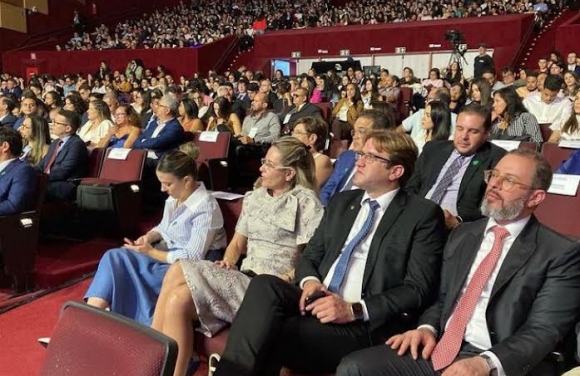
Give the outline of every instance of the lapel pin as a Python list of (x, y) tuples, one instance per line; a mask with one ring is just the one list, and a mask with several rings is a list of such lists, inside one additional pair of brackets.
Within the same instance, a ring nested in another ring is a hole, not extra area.
[(472, 165), (477, 166), (479, 164), (479, 160), (473, 160), (472, 163)]
[(353, 209), (356, 207), (352, 206), (350, 208), (351, 210), (355, 210)]

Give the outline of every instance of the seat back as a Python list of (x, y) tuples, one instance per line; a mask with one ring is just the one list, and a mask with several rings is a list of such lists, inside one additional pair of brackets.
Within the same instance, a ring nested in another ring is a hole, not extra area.
[(107, 148), (95, 148), (90, 151), (89, 158), (89, 166), (88, 173), (87, 177), (98, 177), (100, 172)]
[(314, 105), (318, 107), (320, 109), (323, 120), (328, 124), (329, 124), (332, 112), (332, 103), (328, 102), (322, 102), (320, 103), (314, 103)]
[(551, 124), (547, 123), (543, 123), (545, 124), (539, 124), (542, 137), (544, 142), (547, 142), (549, 139), (551, 135), (552, 131), (550, 128)]
[(540, 222), (550, 228), (559, 233), (576, 239), (580, 239), (580, 222), (574, 220), (564, 213), (576, 213), (580, 212), (580, 197), (577, 191), (576, 196), (567, 196), (548, 193), (545, 199), (538, 207), (534, 213)]
[(549, 162), (551, 166), (553, 171), (557, 170), (561, 163), (568, 159), (571, 155), (576, 149), (562, 148), (557, 145), (558, 144), (552, 143), (544, 143), (542, 147), (541, 153)]
[(126, 159), (116, 159), (110, 158), (110, 154), (116, 149), (110, 147), (106, 152), (99, 175), (99, 179), (103, 179), (122, 182), (140, 181), (142, 176), (143, 168), (147, 155), (147, 151), (142, 149), (131, 149), (128, 153)]
[(521, 141), (518, 148), (521, 149), (525, 149), (535, 151), (539, 151), (538, 148), (538, 143), (527, 141)]
[(398, 100), (397, 110), (399, 118), (397, 124), (399, 124), (410, 115), (410, 111), (413, 93), (412, 89), (408, 87), (399, 87), (400, 93), (399, 102)]
[(51, 339), (40, 376), (92, 376), (113, 375), (136, 376), (166, 376), (173, 375), (177, 354), (177, 343), (172, 339), (148, 327), (115, 313), (77, 302), (67, 302), (64, 306)]
[(224, 222), (224, 228), (226, 232), (228, 243), (232, 238), (235, 232), (236, 225), (239, 218), (241, 214), (243, 203), (243, 199), (232, 200), (228, 200), (218, 199), (217, 201), (220, 207), (223, 216)]
[(231, 134), (228, 132), (218, 132), (215, 141), (211, 141), (203, 140), (205, 132), (194, 132), (193, 142), (199, 147), (200, 153), (198, 160), (202, 161), (206, 161), (210, 159), (214, 159), (227, 158)]

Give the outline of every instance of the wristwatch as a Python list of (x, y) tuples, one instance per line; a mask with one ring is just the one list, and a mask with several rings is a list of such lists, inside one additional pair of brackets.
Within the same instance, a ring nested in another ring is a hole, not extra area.
[(480, 355), (485, 361), (489, 370), (489, 375), (492, 376), (497, 376), (498, 374), (497, 366), (496, 365), (488, 355), (482, 354), (484, 355)]
[(351, 306), (352, 313), (355, 320), (360, 320), (360, 321), (364, 320), (364, 312), (362, 304), (359, 302), (355, 303), (352, 303)]

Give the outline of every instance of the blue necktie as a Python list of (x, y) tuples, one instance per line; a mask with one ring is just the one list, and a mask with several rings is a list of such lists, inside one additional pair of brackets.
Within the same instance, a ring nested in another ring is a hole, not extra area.
[(362, 227), (356, 235), (348, 244), (344, 249), (338, 261), (328, 288), (331, 292), (337, 293), (339, 292), (347, 270), (350, 258), (354, 250), (368, 234), (372, 226), (376, 210), (379, 206), (378, 202), (368, 199), (364, 202), (369, 204), (369, 213)]
[(454, 160), (443, 176), (439, 183), (436, 187), (431, 197), (431, 201), (440, 204), (443, 197), (445, 193), (451, 184), (454, 178), (460, 170), (466, 157), (460, 155)]

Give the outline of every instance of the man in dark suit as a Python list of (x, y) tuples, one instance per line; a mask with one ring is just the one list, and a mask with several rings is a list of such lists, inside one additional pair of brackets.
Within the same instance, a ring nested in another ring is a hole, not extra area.
[[(253, 278), (230, 331), (228, 344), (214, 375), (278, 375), (282, 365), (301, 372), (322, 372), (333, 371), (342, 357), (353, 351), (380, 343), (392, 333), (400, 332), (413, 321), (413, 313), (434, 301), (445, 234), (443, 214), (438, 206), (429, 201), (414, 195), (410, 195), (400, 188), (410, 176), (417, 153), (416, 147), (409, 135), (380, 130), (371, 134), (359, 155), (354, 183), (362, 190), (342, 192), (332, 199), (320, 224), (299, 261), (296, 270), (296, 279), (300, 287), (287, 283), (276, 277), (261, 274)], [(322, 295), (317, 300), (311, 301), (318, 294)]]
[(164, 95), (155, 106), (156, 121), (150, 123), (141, 136), (134, 143), (133, 148), (138, 149), (148, 149), (148, 161), (155, 161), (155, 166), (157, 160), (166, 152), (175, 148), (185, 141), (185, 134), (183, 128), (176, 119), (179, 103), (172, 95)]
[(23, 143), (21, 135), (16, 131), (11, 128), (5, 127), (0, 127), (0, 216), (10, 215), (23, 212), (30, 209), (35, 198), (36, 178), (37, 174), (34, 168), (27, 163), (18, 159), (18, 156), (22, 153)]
[(285, 133), (291, 132), (294, 126), (298, 120), (304, 117), (315, 117), (322, 118), (320, 108), (312, 104), (308, 103), (308, 90), (304, 88), (298, 88), (292, 93), (293, 101), (293, 105), (287, 108), (284, 112), (279, 115), (284, 129)]
[(447, 227), (452, 228), (464, 221), (472, 221), (481, 218), (480, 204), (485, 190), (483, 179), (484, 170), (494, 167), (501, 157), (505, 154), (505, 150), (494, 145), (487, 141), (491, 127), (491, 116), (488, 110), (481, 106), (474, 104), (464, 108), (458, 116), (453, 141), (433, 141), (426, 144), (417, 162), (417, 167), (406, 188), (410, 192), (432, 200), (441, 206), (444, 211)]
[(394, 126), (383, 113), (375, 110), (365, 110), (359, 116), (354, 124), (353, 141), (351, 149), (341, 153), (335, 163), (333, 172), (320, 191), (320, 199), (322, 204), (326, 206), (334, 194), (347, 190), (356, 189), (352, 182), (355, 172), (356, 153), (361, 151), (364, 144), (364, 136), (373, 130), (387, 129)]
[(567, 62), (566, 71), (573, 72), (578, 75), (580, 75), (580, 65), (577, 64), (577, 53), (575, 52), (570, 52), (567, 56)]
[(76, 133), (80, 125), (80, 117), (75, 111), (60, 110), (51, 125), (51, 133), (58, 137), (50, 146), (46, 155), (39, 164), (40, 169), (49, 175), (46, 191), (45, 200), (50, 201), (65, 201), (74, 200), (76, 196), (76, 189), (78, 180), (86, 176), (88, 169), (88, 153), (84, 142)]
[(418, 329), (391, 337), (385, 345), (353, 354), (344, 359), (336, 375), (385, 375), (394, 376), (441, 375), (445, 376), (458, 375), (486, 376), (491, 375), (549, 375), (549, 364), (542, 361), (573, 327), (580, 313), (580, 245), (541, 225), (532, 213), (544, 199), (552, 179), (551, 167), (546, 159), (536, 152), (518, 149), (508, 153), (493, 170), (486, 171), (487, 190), (481, 207), (484, 214), (490, 218), (461, 225), (451, 233), (445, 248), (439, 300), (420, 317)]
[(4, 126), (7, 127), (12, 128), (18, 119), (12, 113), (15, 107), (15, 102), (10, 99), (6, 97), (2, 97), (0, 100), (0, 126)]

